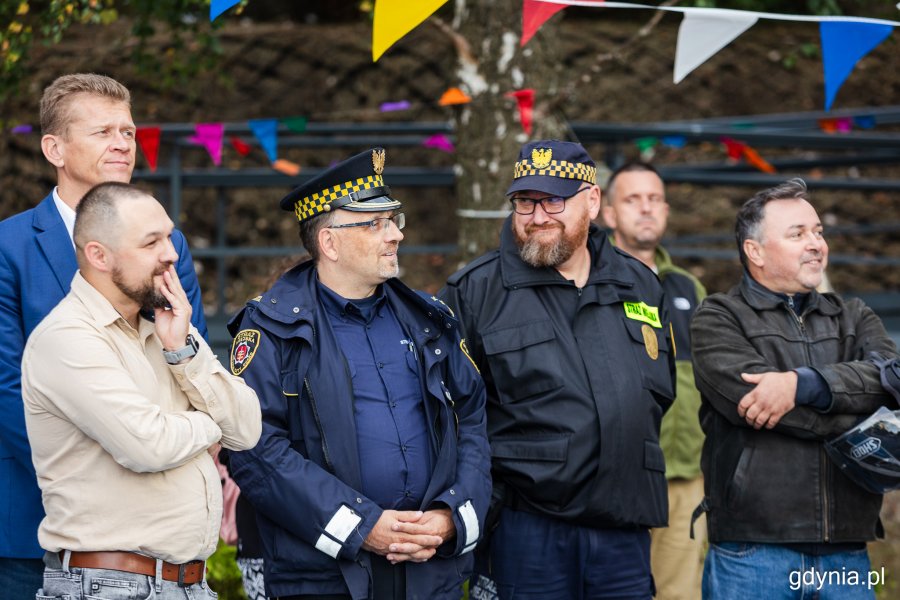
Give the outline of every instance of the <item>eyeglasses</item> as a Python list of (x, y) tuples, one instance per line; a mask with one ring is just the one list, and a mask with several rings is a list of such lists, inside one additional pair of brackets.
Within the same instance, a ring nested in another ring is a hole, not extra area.
[(557, 196), (549, 196), (537, 199), (524, 197), (517, 197), (509, 198), (516, 213), (522, 215), (533, 215), (536, 204), (540, 204), (545, 213), (550, 214), (557, 214), (562, 213), (565, 209), (565, 202), (569, 199), (590, 188), (586, 187), (578, 190), (573, 194), (567, 197)]
[(329, 228), (333, 229), (357, 227), (367, 227), (371, 233), (383, 232), (389, 229), (390, 223), (393, 223), (401, 231), (405, 226), (405, 213), (398, 213), (390, 217), (380, 217), (367, 221), (349, 223), (337, 225), (333, 225)]

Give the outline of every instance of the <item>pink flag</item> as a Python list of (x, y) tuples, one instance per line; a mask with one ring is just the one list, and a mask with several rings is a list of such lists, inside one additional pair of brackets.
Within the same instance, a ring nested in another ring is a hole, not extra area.
[(455, 151), (455, 147), (452, 141), (444, 134), (436, 134), (429, 137), (422, 142), (422, 146), (437, 149), (448, 153), (452, 153)]
[(205, 147), (216, 166), (221, 165), (224, 130), (224, 123), (199, 123), (195, 125), (195, 135), (188, 139), (191, 142)]

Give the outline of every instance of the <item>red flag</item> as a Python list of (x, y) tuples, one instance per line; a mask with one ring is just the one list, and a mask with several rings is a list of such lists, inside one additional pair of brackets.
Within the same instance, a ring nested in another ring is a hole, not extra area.
[(736, 161), (741, 159), (744, 155), (745, 144), (742, 143), (727, 137), (722, 137), (721, 141), (726, 147), (726, 151), (729, 159)]
[(541, 2), (537, 0), (523, 0), (522, 36), (521, 37), (520, 46), (524, 47), (527, 43), (548, 19), (558, 12), (567, 7), (567, 5), (554, 4), (546, 2)]
[(246, 143), (237, 136), (231, 136), (229, 139), (231, 144), (238, 153), (242, 156), (247, 156), (251, 151), (251, 146)]
[(511, 97), (516, 99), (519, 111), (520, 119), (521, 123), (526, 134), (531, 135), (532, 131), (532, 124), (534, 100), (535, 94), (534, 89), (529, 88), (507, 93), (505, 97)]
[(136, 140), (149, 165), (151, 171), (156, 173), (157, 167), (158, 155), (160, 143), (161, 131), (160, 127), (138, 127), (136, 130)]

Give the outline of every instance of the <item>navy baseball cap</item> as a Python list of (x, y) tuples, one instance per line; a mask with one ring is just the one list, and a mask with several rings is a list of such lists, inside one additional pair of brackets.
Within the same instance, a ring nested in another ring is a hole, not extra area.
[(581, 144), (556, 140), (544, 140), (526, 143), (521, 149), (514, 170), (514, 180), (507, 192), (507, 196), (518, 191), (534, 190), (556, 196), (567, 197), (574, 195), (584, 183), (596, 185), (596, 165)]
[(364, 212), (376, 212), (393, 210), (401, 207), (401, 202), (390, 197), (390, 188), (384, 183), (382, 175), (385, 163), (385, 150), (381, 148), (373, 148), (340, 162), (292, 191), (280, 201), (281, 210), (294, 211), (300, 223), (334, 209)]

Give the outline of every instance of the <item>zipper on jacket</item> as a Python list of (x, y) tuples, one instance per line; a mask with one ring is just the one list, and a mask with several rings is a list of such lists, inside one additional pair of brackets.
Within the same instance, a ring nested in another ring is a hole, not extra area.
[(331, 473), (335, 473), (335, 470), (331, 462), (323, 429), (315, 400), (309, 383), (308, 378), (304, 378), (304, 383), (316, 423), (321, 439), (321, 445), (326, 466)]
[[(823, 534), (825, 543), (830, 541), (829, 500), (828, 496), (827, 467), (828, 460), (823, 447), (820, 447), (820, 494), (822, 499), (823, 513)], [(803, 347), (807, 365), (811, 365), (811, 357), (809, 353), (809, 346), (805, 328), (803, 316), (796, 314), (794, 301), (792, 296), (788, 296), (789, 311), (797, 324), (803, 341)]]

